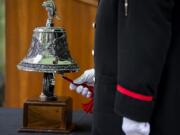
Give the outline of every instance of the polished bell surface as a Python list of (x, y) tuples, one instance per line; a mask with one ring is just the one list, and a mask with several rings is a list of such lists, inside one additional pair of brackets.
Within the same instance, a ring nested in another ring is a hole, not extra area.
[(65, 30), (61, 27), (37, 27), (33, 32), (32, 41), (27, 56), (17, 65), (18, 69), (26, 71), (32, 71), (50, 73), (59, 73), (74, 72), (79, 70), (79, 67), (74, 61), (70, 55), (68, 48), (67, 39)]

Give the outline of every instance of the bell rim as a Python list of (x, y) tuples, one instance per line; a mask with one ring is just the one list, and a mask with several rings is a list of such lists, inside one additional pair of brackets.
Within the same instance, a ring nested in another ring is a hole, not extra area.
[(40, 64), (35, 64), (25, 63), (23, 62), (19, 64), (18, 63), (17, 67), (19, 70), (32, 72), (36, 72), (51, 73), (65, 73), (74, 72), (78, 72), (80, 69), (78, 65), (77, 64), (65, 65), (52, 65), (46, 64), (48, 65)]

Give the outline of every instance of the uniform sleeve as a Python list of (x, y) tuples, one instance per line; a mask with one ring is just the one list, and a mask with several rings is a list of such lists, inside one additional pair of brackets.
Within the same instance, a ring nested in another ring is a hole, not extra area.
[(170, 47), (171, 37), (171, 27), (173, 4), (173, 0), (128, 0), (128, 16), (125, 16), (124, 0), (120, 0), (118, 7), (118, 14), (117, 12), (118, 20), (118, 25), (117, 23), (118, 31), (117, 33), (118, 37), (118, 70), (117, 89), (116, 93), (115, 102), (115, 112), (120, 115), (138, 121), (149, 121), (151, 117), (156, 99), (158, 91), (158, 84), (160, 83), (161, 77), (166, 60), (168, 56), (168, 51)]

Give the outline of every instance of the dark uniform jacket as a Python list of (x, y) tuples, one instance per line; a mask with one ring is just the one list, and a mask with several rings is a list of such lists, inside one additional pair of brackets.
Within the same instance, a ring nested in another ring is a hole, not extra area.
[(180, 0), (101, 0), (98, 8), (96, 20), (95, 47), (95, 69), (96, 73), (95, 92), (95, 102), (92, 135), (124, 135), (121, 128), (122, 126), (122, 117), (126, 117), (137, 121), (146, 122), (150, 122), (151, 126), (151, 135), (180, 135)]

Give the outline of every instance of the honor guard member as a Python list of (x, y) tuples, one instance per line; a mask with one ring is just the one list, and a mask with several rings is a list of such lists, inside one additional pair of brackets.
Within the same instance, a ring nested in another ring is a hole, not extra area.
[[(96, 20), (95, 45), (95, 92), (94, 101), (95, 99), (93, 116), (92, 135), (180, 135), (180, 52), (180, 0), (101, 0), (98, 8)], [(85, 83), (93, 84), (94, 69), (85, 71), (83, 75), (73, 82), (80, 83)], [(91, 96), (87, 89), (82, 86), (77, 87), (72, 84), (70, 84), (71, 89), (75, 89), (87, 97)]]

